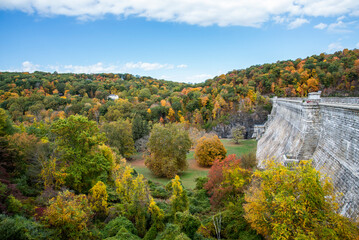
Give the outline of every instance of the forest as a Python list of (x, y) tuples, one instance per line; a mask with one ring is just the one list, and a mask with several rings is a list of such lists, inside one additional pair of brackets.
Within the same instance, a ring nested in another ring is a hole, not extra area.
[[(331, 180), (312, 167), (310, 160), (301, 161), (299, 165), (283, 166), (269, 159), (265, 169), (256, 169), (255, 149), (245, 153), (232, 152), (227, 142), (219, 138), (212, 130), (219, 124), (228, 124), (231, 119), (239, 116), (254, 119), (256, 114), (268, 115), (271, 109), (270, 97), (305, 97), (309, 92), (322, 91), (322, 96), (359, 96), (359, 49), (345, 50), (331, 54), (314, 55), (306, 58), (253, 66), (246, 69), (234, 70), (198, 84), (180, 83), (127, 74), (104, 73), (100, 74), (86, 74), (34, 72), (0, 72), (0, 239), (155, 239), (159, 240), (214, 239), (359, 239), (359, 219), (348, 219), (338, 214), (341, 194), (335, 194)], [(238, 126), (232, 130), (231, 146), (236, 149), (247, 145), (251, 124)], [(192, 187), (187, 187), (181, 179), (186, 171), (193, 168), (205, 169), (205, 175), (192, 180)], [(143, 159), (145, 167), (154, 177), (145, 177), (133, 164), (139, 158)], [(189, 161), (190, 157), (194, 159), (194, 168)]]

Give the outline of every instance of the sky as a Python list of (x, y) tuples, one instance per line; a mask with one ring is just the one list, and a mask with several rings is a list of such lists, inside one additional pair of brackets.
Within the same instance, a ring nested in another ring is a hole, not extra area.
[(198, 83), (235, 69), (242, 69), (258, 64), (271, 63), (281, 60), (302, 58), (323, 52), (330, 53), (341, 50), (359, 48), (359, 0), (167, 0), (0, 0), (0, 71), (23, 71), (27, 72), (40, 71), (64, 73), (68, 72), (79, 73), (128, 73), (173, 81)]

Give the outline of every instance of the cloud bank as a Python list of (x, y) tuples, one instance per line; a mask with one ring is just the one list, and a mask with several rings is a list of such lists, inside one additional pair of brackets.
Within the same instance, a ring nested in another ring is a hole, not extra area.
[(307, 22), (306, 17), (329, 17), (342, 15), (355, 16), (359, 16), (359, 0), (353, 0), (250, 0), (224, 0), (220, 1), (216, 0), (135, 0), (58, 0), (54, 1), (34, 0), (2, 0), (0, 3), (0, 9), (13, 10), (18, 10), (29, 13), (35, 13), (44, 16), (62, 15), (75, 17), (81, 20), (101, 18), (107, 14), (123, 17), (133, 16), (138, 17), (142, 17), (151, 20), (177, 22), (203, 26), (217, 25), (220, 26), (240, 26), (259, 27), (264, 23), (274, 19), (275, 22), (281, 19), (289, 19), (289, 28), (295, 28)]

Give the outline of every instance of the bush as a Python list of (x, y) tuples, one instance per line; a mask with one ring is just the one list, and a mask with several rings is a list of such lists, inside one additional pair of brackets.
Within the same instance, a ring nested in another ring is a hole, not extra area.
[(108, 195), (106, 189), (106, 185), (101, 181), (99, 181), (90, 189), (89, 194), (89, 201), (91, 209), (100, 217), (102, 217), (106, 216), (108, 212), (108, 207), (107, 209), (108, 204), (107, 201)]
[(120, 229), (115, 236), (104, 239), (107, 240), (140, 240), (141, 238), (128, 231), (126, 228), (122, 227)]
[(49, 239), (53, 233), (52, 231), (43, 227), (42, 225), (25, 218), (21, 216), (8, 217), (4, 215), (0, 215), (0, 235), (2, 240), (14, 240), (12, 239), (21, 240), (44, 239)]
[(122, 216), (121, 216), (112, 220), (107, 224), (106, 225), (102, 231), (102, 234), (103, 238), (107, 238), (115, 236), (118, 233), (119, 229), (123, 228), (127, 229), (130, 233), (137, 235), (137, 230), (134, 226), (132, 222), (126, 218)]
[(154, 225), (153, 224), (146, 234), (143, 239), (144, 240), (151, 240), (156, 239), (157, 235), (158, 235), (158, 231), (156, 226)]
[(206, 190), (202, 189), (203, 190), (199, 190), (194, 193), (193, 196), (189, 197), (190, 204), (189, 206), (189, 210), (191, 214), (200, 213), (202, 213), (210, 211), (210, 202), (208, 197), (206, 193)]
[(201, 224), (200, 220), (192, 215), (187, 211), (185, 212), (177, 212), (175, 216), (175, 224), (179, 225), (181, 229), (181, 231), (185, 233), (188, 237), (192, 239), (194, 235), (200, 226)]
[(22, 212), (23, 210), (23, 206), (21, 202), (12, 195), (10, 195), (7, 200), (7, 205), (8, 205), (7, 209), (10, 213), (14, 213), (17, 214)]
[(195, 190), (199, 190), (204, 189), (204, 185), (208, 182), (208, 177), (197, 177), (195, 180), (196, 183)]
[(181, 233), (180, 226), (179, 226), (175, 224), (167, 224), (165, 230), (157, 236), (156, 240), (190, 240), (190, 238), (183, 233)]
[(212, 166), (215, 159), (217, 159), (221, 160), (225, 158), (227, 152), (222, 143), (219, 139), (218, 136), (214, 136), (209, 138), (205, 137), (202, 137), (199, 141), (195, 149), (195, 158), (197, 162), (200, 166)]
[(256, 155), (255, 153), (248, 153), (241, 156), (241, 166), (246, 169), (252, 169), (256, 167), (257, 166), (257, 162)]
[(186, 155), (189, 151), (191, 147), (191, 142), (187, 131), (185, 131), (182, 125), (176, 124), (168, 124), (164, 126), (159, 124), (155, 124), (151, 132), (148, 144), (148, 147), (150, 154), (146, 159), (145, 165), (157, 176), (162, 177), (172, 178), (179, 172), (185, 170), (188, 166), (186, 159)]

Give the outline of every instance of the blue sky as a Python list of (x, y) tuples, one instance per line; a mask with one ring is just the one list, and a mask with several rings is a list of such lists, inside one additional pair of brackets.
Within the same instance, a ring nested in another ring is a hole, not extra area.
[(350, 49), (359, 48), (359, 1), (355, 0), (254, 0), (250, 1), (236, 0), (181, 0), (98, 0), (56, 0), (51, 1), (29, 0), (1, 0), (0, 5), (0, 71), (49, 71), (87, 73), (112, 72), (129, 73), (182, 82), (200, 82), (235, 69), (242, 69), (256, 64), (271, 63), (280, 60), (302, 58), (323, 52), (331, 53), (346, 48)]

